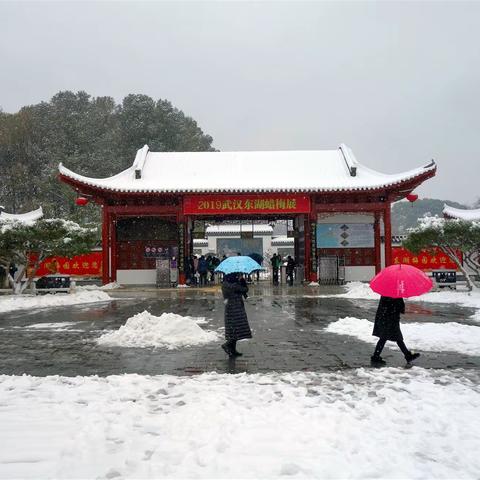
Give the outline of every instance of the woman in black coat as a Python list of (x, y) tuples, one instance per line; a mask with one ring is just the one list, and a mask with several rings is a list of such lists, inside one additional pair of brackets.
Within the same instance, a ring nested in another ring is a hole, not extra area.
[(393, 298), (382, 296), (379, 303), (375, 319), (374, 327), (372, 335), (379, 337), (374, 353), (371, 358), (372, 363), (379, 364), (387, 364), (380, 355), (387, 341), (395, 341), (404, 355), (407, 362), (410, 362), (421, 355), (418, 353), (412, 353), (406, 346), (403, 340), (403, 336), (400, 327), (400, 315), (405, 313), (405, 304), (403, 298)]
[(243, 298), (247, 296), (248, 288), (245, 281), (241, 279), (237, 273), (225, 275), (222, 285), (222, 291), (225, 302), (225, 333), (226, 343), (221, 346), (230, 358), (243, 355), (236, 350), (236, 341), (243, 339), (252, 338), (252, 334), (249, 325), (244, 305)]

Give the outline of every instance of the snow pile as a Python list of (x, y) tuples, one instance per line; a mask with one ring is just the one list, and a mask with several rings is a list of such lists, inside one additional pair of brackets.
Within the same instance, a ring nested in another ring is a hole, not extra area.
[(50, 294), (33, 296), (21, 295), (10, 295), (0, 297), (0, 313), (24, 309), (33, 309), (72, 305), (88, 303), (112, 301), (112, 299), (107, 293), (100, 291), (92, 290), (84, 291), (80, 290), (70, 294)]
[(340, 298), (363, 299), (379, 299), (380, 295), (376, 293), (370, 288), (369, 283), (365, 283), (356, 281), (358, 282), (350, 282), (346, 284), (347, 292), (343, 294), (335, 295)]
[(421, 296), (408, 298), (408, 301), (438, 303), (458, 304), (465, 307), (478, 308), (480, 309), (480, 291), (475, 290), (471, 292), (463, 291), (442, 290), (440, 291), (427, 293)]
[(102, 286), (99, 286), (95, 284), (79, 285), (75, 286), (76, 290), (90, 290), (88, 291), (97, 290), (112, 290), (122, 288), (120, 284), (115, 281), (106, 284)]
[[(468, 355), (476, 356), (480, 356), (480, 327), (461, 324), (454, 322), (447, 323), (415, 323), (401, 324), (402, 333), (404, 334), (406, 345), (414, 350), (435, 351), (453, 351)], [(361, 319), (353, 317), (345, 317), (328, 325), (325, 329), (327, 332), (351, 336), (359, 339), (362, 341), (374, 344), (378, 341), (377, 337), (372, 336), (373, 323), (366, 319)]]
[(214, 373), (191, 377), (126, 375), (105, 377), (60, 377), (0, 376), (0, 425), (0, 478), (36, 479), (41, 478), (205, 478), (280, 478), (288, 474), (300, 478), (410, 478), (478, 478), (480, 457), (475, 446), (480, 443), (480, 406), (479, 373), (474, 371), (431, 371), (418, 368), (411, 370), (385, 368), (380, 370), (359, 370), (328, 373), (308, 373), (220, 375)]
[(219, 336), (216, 332), (205, 330), (198, 325), (206, 322), (204, 317), (193, 317), (183, 316), (172, 313), (164, 313), (158, 317), (153, 315), (146, 310), (128, 319), (127, 322), (116, 331), (109, 332), (103, 335), (97, 340), (100, 345), (127, 347), (165, 347), (171, 349), (194, 345), (203, 344), (219, 340)]
[(316, 287), (320, 286), (318, 282), (311, 281), (308, 285), (308, 286), (312, 287)]
[[(480, 321), (480, 291), (476, 290), (471, 292), (465, 291), (440, 290), (442, 291), (432, 292), (416, 297), (407, 298), (405, 302), (417, 302), (440, 303), (456, 304), (464, 307), (477, 308), (479, 311), (470, 318), (474, 320)], [(381, 296), (372, 291), (368, 283), (356, 282), (350, 282), (345, 285), (347, 290), (344, 294), (333, 294), (319, 295), (318, 298), (324, 297), (325, 298), (330, 297), (355, 299), (378, 300)]]
[(118, 283), (115, 281), (108, 283), (100, 287), (101, 290), (112, 290), (122, 288), (122, 286)]
[(186, 284), (179, 284), (178, 283), (177, 288), (190, 288), (190, 286)]

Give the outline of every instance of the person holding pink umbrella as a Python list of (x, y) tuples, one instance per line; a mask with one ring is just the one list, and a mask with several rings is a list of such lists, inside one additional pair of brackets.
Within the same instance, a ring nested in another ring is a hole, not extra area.
[(372, 365), (385, 365), (386, 363), (380, 356), (387, 341), (395, 341), (405, 357), (408, 364), (420, 356), (420, 353), (413, 353), (405, 346), (400, 326), (400, 315), (405, 313), (405, 304), (403, 298), (417, 296), (427, 292), (431, 289), (433, 284), (430, 278), (422, 271), (412, 266), (399, 264), (387, 267), (374, 277), (369, 286), (381, 296), (375, 319), (372, 335), (379, 337), (375, 350), (371, 358)]

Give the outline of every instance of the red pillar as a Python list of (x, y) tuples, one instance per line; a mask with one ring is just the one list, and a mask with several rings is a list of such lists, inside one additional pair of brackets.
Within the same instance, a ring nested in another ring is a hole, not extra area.
[(102, 209), (102, 282), (104, 285), (109, 283), (110, 274), (109, 267), (109, 231), (110, 223), (108, 207), (105, 203)]
[(178, 242), (178, 260), (179, 273), (178, 284), (185, 284), (187, 279), (185, 274), (186, 268), (186, 263), (188, 255), (187, 236), (186, 232), (187, 230), (188, 219), (183, 213), (183, 197), (179, 203), (179, 211), (177, 211), (177, 216)]
[(392, 261), (392, 244), (391, 221), (391, 204), (387, 203), (384, 213), (384, 218), (385, 240), (385, 267), (391, 265)]
[(309, 234), (310, 243), (309, 256), (310, 260), (309, 265), (310, 275), (309, 280), (312, 282), (318, 282), (317, 271), (317, 260), (316, 256), (317, 252), (316, 239), (316, 230), (317, 214), (313, 212), (310, 217), (309, 224), (309, 228), (310, 236)]
[(374, 237), (375, 259), (375, 273), (378, 274), (381, 269), (381, 246), (380, 223), (380, 212), (375, 212), (374, 215), (375, 218), (374, 223)]
[(310, 217), (306, 215), (304, 223), (304, 247), (305, 251), (304, 258), (304, 281), (311, 281), (311, 226)]
[(116, 281), (117, 277), (117, 255), (116, 232), (116, 228), (117, 216), (114, 214), (110, 214), (110, 227), (111, 249), (111, 263), (110, 280), (111, 282)]

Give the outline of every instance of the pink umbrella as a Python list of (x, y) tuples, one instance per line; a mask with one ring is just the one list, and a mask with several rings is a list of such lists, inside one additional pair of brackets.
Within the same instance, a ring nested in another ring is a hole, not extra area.
[(384, 269), (373, 278), (370, 283), (371, 289), (380, 295), (395, 298), (406, 298), (421, 295), (431, 290), (433, 283), (431, 279), (422, 271), (415, 267), (409, 265), (395, 264)]

